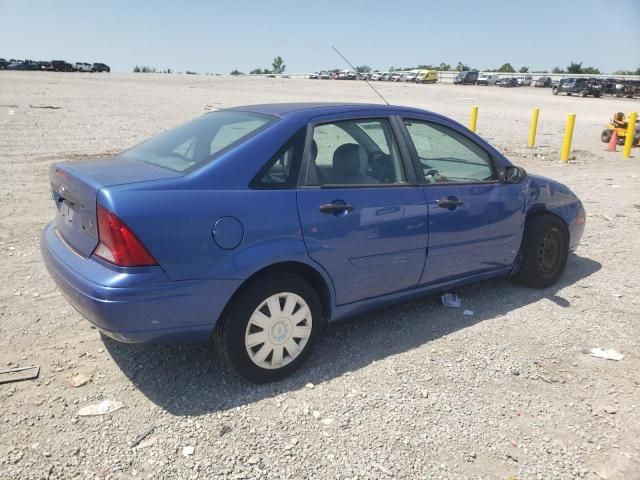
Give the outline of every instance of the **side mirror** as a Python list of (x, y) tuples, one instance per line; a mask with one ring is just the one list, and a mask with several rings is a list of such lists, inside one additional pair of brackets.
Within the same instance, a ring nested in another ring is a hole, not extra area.
[(522, 168), (517, 166), (512, 165), (508, 165), (500, 175), (500, 181), (505, 184), (514, 184), (521, 183), (525, 179), (527, 175), (526, 171)]

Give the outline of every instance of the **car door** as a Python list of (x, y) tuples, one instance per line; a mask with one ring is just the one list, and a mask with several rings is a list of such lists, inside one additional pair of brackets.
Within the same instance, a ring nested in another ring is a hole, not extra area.
[(429, 237), (427, 259), (420, 284), (436, 283), (475, 274), (509, 268), (513, 263), (518, 252), (524, 228), (524, 192), (522, 184), (505, 184), (498, 181), (498, 170), (489, 152), (468, 135), (437, 121), (404, 118), (402, 122), (415, 160), (429, 212)]
[(418, 286), (426, 258), (427, 237), (427, 206), (406, 151), (403, 157), (392, 125), (388, 118), (359, 118), (335, 121), (328, 120), (311, 126), (305, 157), (306, 162), (297, 196), (298, 208), (304, 240), (310, 256), (327, 271), (334, 285), (337, 305), (344, 304)]

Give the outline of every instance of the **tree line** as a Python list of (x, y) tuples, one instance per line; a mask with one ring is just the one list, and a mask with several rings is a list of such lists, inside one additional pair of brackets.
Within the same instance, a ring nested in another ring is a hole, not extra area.
[[(466, 71), (479, 70), (481, 69), (473, 68), (463, 62), (458, 62), (456, 66), (443, 62), (438, 65), (427, 64), (423, 64), (413, 67), (389, 67), (389, 72), (398, 71), (406, 71), (418, 69), (423, 70), (450, 71)], [(583, 62), (572, 62), (565, 68), (557, 66), (552, 69), (551, 73), (558, 74), (590, 74), (597, 75), (602, 73), (598, 68), (591, 66), (583, 66)], [(521, 66), (518, 70), (508, 62), (497, 68), (486, 68), (481, 70), (486, 72), (511, 73), (537, 73), (548, 74), (549, 70), (533, 70), (532, 72), (528, 66)], [(284, 73), (286, 66), (282, 57), (277, 55), (272, 62), (271, 69), (267, 68), (255, 68), (248, 73), (252, 74), (280, 74)], [(154, 73), (158, 71), (153, 67), (136, 65), (132, 71), (136, 73)], [(640, 75), (640, 65), (635, 71), (629, 70), (619, 70), (612, 72), (612, 75)], [(367, 65), (362, 65), (355, 68), (358, 73), (370, 73), (373, 69)], [(242, 71), (235, 69), (229, 73), (232, 75), (245, 75)], [(161, 71), (161, 73), (172, 73), (171, 69)], [(195, 72), (187, 71), (186, 74), (195, 74)]]

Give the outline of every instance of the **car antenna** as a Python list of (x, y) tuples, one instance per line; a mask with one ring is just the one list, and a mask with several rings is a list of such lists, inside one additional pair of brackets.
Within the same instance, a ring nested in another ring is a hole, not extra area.
[[(390, 105), (390, 104), (382, 94), (365, 78), (367, 77), (363, 77), (363, 79), (371, 89), (387, 104), (385, 105)], [(335, 46), (332, 46), (332, 49), (351, 67), (357, 74), (357, 69), (351, 64), (347, 58), (342, 55)]]

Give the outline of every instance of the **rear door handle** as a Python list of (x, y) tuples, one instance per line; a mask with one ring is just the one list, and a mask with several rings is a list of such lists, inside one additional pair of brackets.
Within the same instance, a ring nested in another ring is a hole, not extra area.
[(464, 202), (456, 197), (452, 196), (448, 197), (446, 197), (442, 198), (437, 201), (439, 207), (444, 208), (450, 209), (452, 210), (460, 206), (464, 205)]
[(331, 214), (336, 215), (345, 214), (352, 211), (354, 208), (351, 204), (334, 202), (332, 203), (323, 204), (319, 206), (319, 211), (326, 214)]

